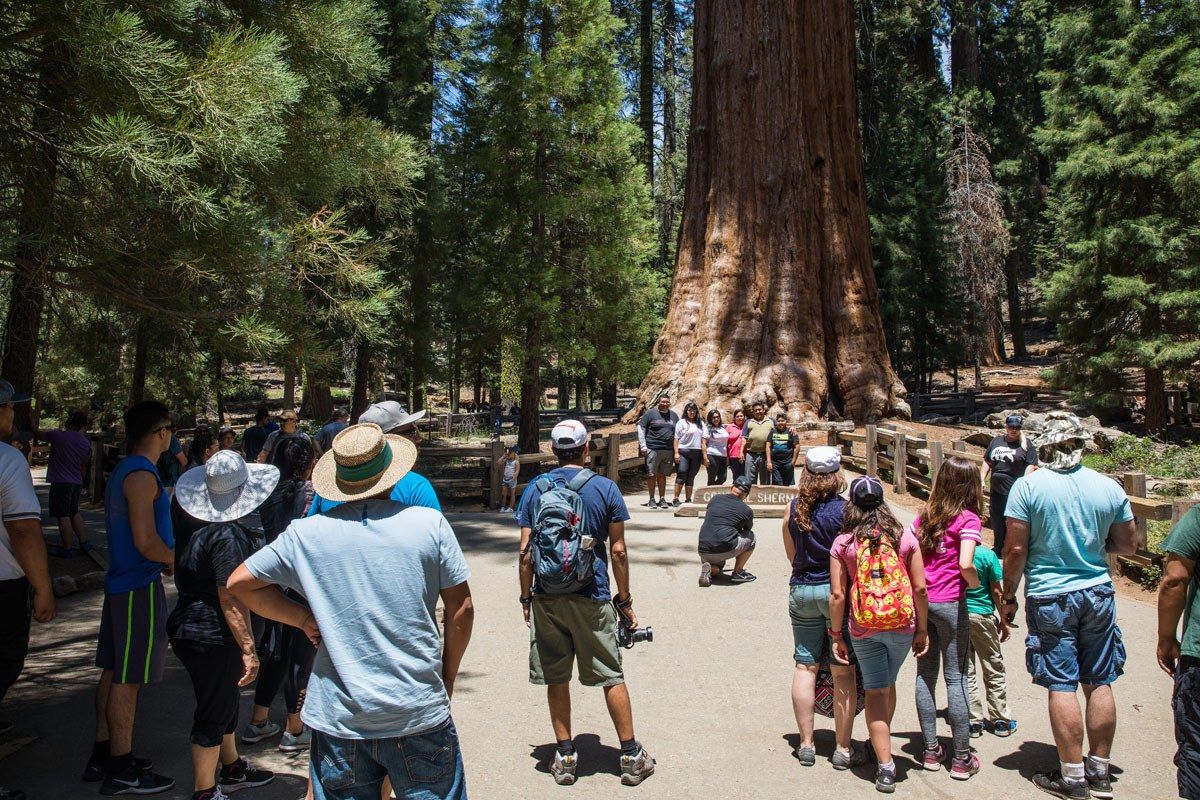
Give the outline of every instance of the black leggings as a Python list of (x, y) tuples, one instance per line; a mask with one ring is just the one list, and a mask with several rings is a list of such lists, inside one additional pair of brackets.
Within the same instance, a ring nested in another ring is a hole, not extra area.
[(193, 686), (196, 702), (190, 741), (200, 747), (215, 747), (220, 745), (223, 736), (234, 733), (237, 725), (240, 693), (238, 683), (244, 671), (241, 651), (236, 646), (203, 644), (185, 640), (171, 639), (172, 648), (187, 671)]
[(728, 457), (708, 454), (709, 467), (707, 473), (707, 485), (723, 485), (726, 480), (728, 472)]
[(30, 635), (30, 584), (25, 576), (0, 582), (0, 701), (21, 674), (27, 654)]
[(695, 479), (702, 465), (702, 450), (696, 449), (680, 449), (679, 454), (679, 462), (677, 470), (677, 483), (690, 487), (694, 485)]
[(278, 654), (267, 654), (261, 668), (255, 690), (254, 705), (269, 709), (282, 684), (287, 714), (298, 714), (302, 710), (307, 685), (312, 669), (316, 650), (302, 630), (282, 624), (282, 630), (276, 631), (278, 638)]

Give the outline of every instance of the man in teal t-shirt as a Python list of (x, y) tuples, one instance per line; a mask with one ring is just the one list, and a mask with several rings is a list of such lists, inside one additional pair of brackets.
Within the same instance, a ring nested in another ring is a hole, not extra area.
[[(1026, 582), (1027, 666), (1035, 684), (1048, 690), (1048, 710), (1058, 752), (1058, 769), (1033, 774), (1032, 781), (1041, 790), (1063, 798), (1112, 797), (1109, 765), (1117, 712), (1111, 684), (1122, 674), (1127, 652), (1117, 622), (1115, 593), (1107, 563), (1107, 555), (1133, 554), (1137, 548), (1137, 534), (1128, 498), (1118, 482), (1081, 464), (1091, 436), (1075, 415), (1061, 411), (1048, 412), (1042, 432), (1034, 442), (1042, 468), (1015, 481), (1006, 506), (1007, 536), (1005, 543), (1002, 614), (1010, 623), (1017, 612), (1016, 592), (1023, 576)], [(1083, 744), (1084, 717), (1076, 694), (1081, 684), (1084, 688), (1089, 749), (1085, 763)]]
[[(966, 598), (970, 622), (970, 648), (968, 658), (968, 683), (971, 736), (978, 738), (988, 726), (997, 736), (1007, 736), (1017, 729), (1017, 722), (1011, 718), (1006, 695), (1006, 673), (1000, 644), (1009, 639), (1009, 627), (995, 614), (1002, 589), (1002, 573), (1000, 561), (992, 549), (981, 545), (975, 548), (974, 565), (980, 580), (980, 585), (967, 591)], [(977, 657), (986, 690), (988, 716), (984, 717), (984, 699), (979, 686), (976, 663)]]
[[(1158, 661), (1163, 670), (1174, 677), (1173, 709), (1178, 750), (1174, 760), (1178, 770), (1179, 797), (1187, 798), (1200, 797), (1200, 575), (1195, 568), (1200, 556), (1200, 505), (1191, 509), (1173, 528), (1162, 548), (1167, 555), (1158, 600), (1159, 638), (1157, 653)], [(1177, 637), (1180, 617), (1184, 619), (1182, 644)]]

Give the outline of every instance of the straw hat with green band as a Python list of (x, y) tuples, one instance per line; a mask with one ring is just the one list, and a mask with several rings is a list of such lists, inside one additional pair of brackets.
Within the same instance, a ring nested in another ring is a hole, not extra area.
[(348, 427), (337, 434), (333, 440), (331, 449), (322, 456), (315, 467), (312, 478), (316, 493), (326, 500), (346, 502), (387, 494), (398, 481), (413, 468), (417, 455), (417, 448), (409, 441), (402, 437), (384, 434), (379, 426), (371, 422)]

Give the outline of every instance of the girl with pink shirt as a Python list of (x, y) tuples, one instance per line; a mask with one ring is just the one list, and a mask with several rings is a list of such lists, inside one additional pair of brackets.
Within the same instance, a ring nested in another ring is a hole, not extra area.
[(746, 414), (744, 410), (738, 408), (734, 413), (732, 423), (725, 426), (728, 433), (727, 445), (729, 469), (734, 479), (742, 476), (745, 471), (744, 449), (745, 443), (742, 433), (746, 420)]
[(927, 506), (914, 522), (912, 528), (920, 543), (929, 600), (929, 650), (917, 660), (916, 703), (925, 746), (922, 766), (929, 770), (939, 770), (947, 754), (937, 738), (935, 686), (940, 671), (946, 683), (948, 716), (953, 736), (953, 757), (948, 768), (953, 779), (966, 780), (979, 771), (980, 761), (970, 752), (968, 698), (966, 671), (970, 628), (965, 596), (967, 588), (977, 586), (979, 581), (974, 565), (974, 548), (982, 542), (979, 511), (982, 503), (982, 480), (979, 468), (974, 462), (955, 456), (946, 460), (937, 473)]
[[(895, 682), (909, 651), (920, 658), (928, 647), (925, 579), (919, 543), (896, 519), (885, 502), (883, 484), (876, 478), (863, 476), (850, 483), (850, 501), (843, 509), (843, 533), (834, 540), (830, 553), (829, 634), (833, 642), (833, 656), (839, 663), (848, 664), (851, 649), (857, 660), (866, 696), (865, 714), (871, 743), (877, 759), (876, 790), (885, 793), (895, 792), (896, 768), (891, 751), (891, 725), (897, 702)], [(841, 627), (849, 616), (850, 641), (845, 640)]]

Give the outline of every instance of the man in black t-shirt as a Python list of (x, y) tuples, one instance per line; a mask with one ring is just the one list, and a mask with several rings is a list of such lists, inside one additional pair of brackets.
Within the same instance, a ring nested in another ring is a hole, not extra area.
[(1037, 449), (1023, 433), (1023, 418), (1017, 414), (1010, 414), (1006, 419), (1005, 433), (994, 438), (987, 448), (984, 455), (990, 478), (990, 499), (989, 504), (990, 522), (994, 536), (993, 550), (1002, 557), (1006, 533), (1005, 510), (1009, 493), (1016, 479), (1038, 468)]
[(752, 581), (757, 577), (743, 569), (754, 551), (756, 542), (753, 530), (753, 511), (745, 501), (753, 485), (748, 477), (742, 476), (735, 479), (729, 493), (715, 496), (708, 502), (703, 523), (699, 533), (698, 551), (702, 566), (698, 586), (709, 587), (713, 577), (720, 574), (726, 561), (731, 558), (735, 560), (734, 569), (730, 577), (732, 583), (744, 583)]
[[(671, 409), (669, 396), (665, 392), (658, 397), (655, 407), (646, 411), (638, 422), (638, 432), (640, 452), (645, 458), (647, 467), (649, 500), (645, 505), (649, 508), (668, 508), (669, 504), (665, 497), (667, 476), (675, 472), (676, 458), (674, 451), (674, 443), (679, 416)], [(654, 500), (657, 487), (659, 500)]]

